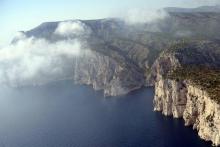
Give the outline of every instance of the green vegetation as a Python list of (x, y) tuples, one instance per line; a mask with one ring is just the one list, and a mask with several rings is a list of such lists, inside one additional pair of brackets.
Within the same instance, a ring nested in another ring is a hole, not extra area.
[(173, 79), (178, 81), (187, 80), (200, 87), (201, 89), (206, 91), (210, 97), (210, 98), (214, 100), (219, 104), (220, 104), (220, 69), (213, 69), (205, 67), (193, 67), (195, 66), (189, 67), (190, 66), (186, 67), (178, 68), (172, 71), (167, 75), (169, 77), (167, 78)]

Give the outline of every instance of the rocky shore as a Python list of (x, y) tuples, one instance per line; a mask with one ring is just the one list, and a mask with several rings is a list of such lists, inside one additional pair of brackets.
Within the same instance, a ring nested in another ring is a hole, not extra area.
[[(181, 45), (175, 50), (169, 51), (165, 53), (156, 61), (154, 66), (156, 73), (155, 85), (154, 110), (159, 111), (163, 114), (167, 116), (172, 116), (175, 118), (183, 118), (186, 126), (191, 126), (198, 131), (198, 135), (203, 139), (207, 141), (211, 141), (215, 145), (220, 145), (220, 105), (219, 100), (220, 98), (218, 94), (219, 88), (220, 70), (214, 70), (213, 73), (211, 68), (216, 69), (219, 65), (219, 58), (212, 55), (216, 55), (215, 51), (219, 49), (219, 47), (211, 50), (205, 47), (211, 42), (207, 42), (201, 45), (203, 45), (203, 49), (198, 49), (198, 44), (190, 45)], [(197, 70), (193, 65), (206, 67), (210, 67), (208, 71)], [(193, 69), (192, 75), (189, 68), (183, 68), (189, 64)], [(205, 51), (209, 51), (209, 55), (206, 54), (206, 59), (204, 60), (203, 56)], [(187, 54), (189, 53), (189, 48), (193, 55), (191, 59)], [(216, 92), (210, 92), (210, 90), (216, 90)], [(182, 67), (182, 69), (178, 69), (178, 67)], [(182, 56), (179, 56), (180, 51)], [(194, 57), (194, 52), (196, 54)]]

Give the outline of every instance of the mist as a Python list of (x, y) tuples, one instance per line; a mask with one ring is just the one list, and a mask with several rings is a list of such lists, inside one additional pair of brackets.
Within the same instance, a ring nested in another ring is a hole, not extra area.
[(220, 1), (218, 0), (193, 0), (193, 3), (197, 4), (198, 6), (198, 4), (201, 5), (219, 5), (220, 3)]
[(57, 35), (68, 37), (71, 37), (73, 35), (79, 36), (80, 35), (88, 35), (90, 34), (90, 30), (86, 25), (81, 22), (76, 20), (77, 21), (68, 21), (60, 22), (54, 33)]
[(118, 17), (125, 21), (127, 24), (132, 25), (147, 23), (151, 23), (159, 21), (164, 19), (168, 17), (170, 15), (167, 13), (162, 9), (151, 9), (147, 8), (143, 9), (137, 8), (133, 8), (135, 9), (128, 9), (130, 10), (123, 12), (125, 13), (120, 13), (114, 14)]
[(65, 40), (54, 42), (52, 43), (45, 39), (41, 39), (33, 37), (26, 37), (25, 33), (21, 32), (18, 32), (15, 37), (16, 42), (4, 47), (0, 48), (0, 84), (3, 85), (13, 86), (28, 85), (37, 85), (42, 84), (53, 81), (65, 79), (73, 79), (73, 66), (74, 58), (80, 54), (85, 47), (80, 40), (76, 38), (70, 39), (72, 35), (77, 35), (88, 34), (89, 30), (86, 29), (85, 25), (79, 22), (68, 22), (61, 22), (53, 33), (65, 36), (70, 38)]

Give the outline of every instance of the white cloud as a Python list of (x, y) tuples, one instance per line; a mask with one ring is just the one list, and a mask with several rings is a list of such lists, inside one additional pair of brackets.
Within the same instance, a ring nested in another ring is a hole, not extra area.
[(179, 1), (175, 3), (177, 3), (179, 7), (188, 7), (192, 8), (190, 7), (206, 6), (211, 6), (218, 5), (220, 4), (220, 0), (179, 0)]
[(192, 0), (195, 2), (193, 3), (198, 3), (202, 5), (215, 5), (220, 4), (220, 0)]
[(79, 21), (67, 21), (63, 22), (60, 22), (57, 28), (54, 33), (59, 35), (64, 36), (79, 35), (88, 34), (90, 33), (88, 27), (83, 23)]
[[(73, 78), (74, 74), (74, 62), (77, 57), (86, 49), (86, 44), (76, 38), (74, 39), (68, 39), (51, 43), (44, 39), (39, 39), (32, 37), (28, 37), (22, 32), (18, 32), (14, 38), (14, 43), (0, 48), (0, 84), (2, 85), (17, 86), (22, 85), (43, 84), (48, 82), (57, 80)], [(61, 35), (67, 37), (74, 35), (78, 36), (79, 35), (89, 35), (90, 29), (86, 25), (79, 21), (66, 21), (60, 23), (54, 32), (54, 35)]]
[(137, 9), (131, 9), (126, 12), (127, 13), (122, 14), (121, 18), (125, 20), (128, 24), (132, 24), (145, 23), (149, 23), (159, 20), (166, 18), (168, 15), (165, 11), (161, 10), (157, 10), (143, 9), (139, 9), (135, 8)]
[(28, 38), (24, 37), (22, 34), (18, 34), (23, 37), (14, 44), (11, 44), (7, 46), (0, 49), (0, 84), (5, 84), (15, 86), (21, 85), (38, 84), (42, 84), (51, 81), (73, 77), (73, 62), (74, 58), (80, 54), (82, 48), (81, 43), (77, 40), (71, 40), (61, 41), (54, 43), (50, 43), (44, 39)]
[(13, 38), (19, 39), (17, 40), (22, 39), (26, 38), (26, 35), (22, 32), (16, 32), (15, 37)]
[(192, 32), (188, 30), (180, 30), (176, 32), (175, 31), (175, 35), (178, 37), (188, 37), (192, 35)]

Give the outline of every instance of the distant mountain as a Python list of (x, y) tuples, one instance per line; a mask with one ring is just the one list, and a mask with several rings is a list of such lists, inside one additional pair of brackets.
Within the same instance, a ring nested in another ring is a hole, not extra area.
[[(149, 23), (134, 25), (130, 25), (120, 19), (116, 18), (112, 18), (92, 20), (68, 20), (68, 22), (79, 22), (89, 29), (91, 33), (84, 35), (61, 36), (54, 33), (59, 24), (67, 21), (47, 22), (43, 23), (35, 28), (31, 29), (32, 30), (22, 32), (27, 37), (43, 38), (51, 42), (56, 42), (62, 40), (74, 39), (75, 38), (80, 40), (84, 42), (88, 45), (90, 49), (101, 53), (112, 58), (122, 63), (122, 59), (128, 63), (128, 62), (137, 68), (144, 70), (149, 69), (162, 50), (169, 46), (173, 42), (183, 39), (191, 40), (195, 39), (199, 39), (220, 40), (220, 30), (219, 26), (220, 22), (220, 13), (213, 13), (209, 12), (201, 13), (189, 12), (195, 9), (187, 9), (188, 13), (181, 13), (186, 9), (178, 8), (174, 8), (183, 11), (181, 12), (173, 12), (167, 17), (162, 20), (157, 21)], [(207, 6), (196, 8), (196, 10), (202, 9), (206, 9), (210, 8)], [(13, 42), (17, 41), (16, 37)]]
[(169, 7), (168, 7), (164, 9), (168, 12), (180, 12), (185, 13), (200, 12), (211, 12), (220, 13), (220, 5), (215, 5), (217, 6), (203, 6), (195, 8), (185, 8)]
[[(44, 39), (51, 43), (71, 39), (78, 39), (85, 48), (89, 48), (93, 55), (91, 61), (86, 58), (81, 59), (81, 61), (78, 65), (78, 81), (80, 83), (92, 84), (95, 89), (104, 89), (105, 95), (119, 95), (141, 87), (146, 82), (145, 84), (152, 85), (150, 77), (151, 67), (162, 51), (172, 44), (181, 40), (212, 40), (216, 41), (220, 40), (220, 30), (219, 26), (220, 22), (220, 13), (215, 13), (211, 12), (210, 8), (205, 6), (194, 9), (170, 8), (166, 8), (170, 15), (164, 18), (164, 19), (148, 23), (134, 25), (130, 25), (121, 19), (113, 18), (90, 20), (74, 20), (51, 22), (46, 22), (31, 30), (22, 32), (26, 37), (33, 37), (37, 39)], [(71, 22), (75, 25), (69, 27), (81, 29), (77, 24), (79, 24), (88, 29), (90, 33), (84, 34), (72, 34), (69, 36), (63, 36), (55, 33), (59, 25), (64, 22), (67, 22), (67, 27)], [(19, 39), (15, 39), (12, 43), (16, 43)], [(217, 9), (217, 5), (215, 9), (211, 7), (215, 12)], [(203, 13), (197, 13), (202, 10), (203, 10)], [(122, 89), (124, 90), (117, 91), (117, 89)]]

